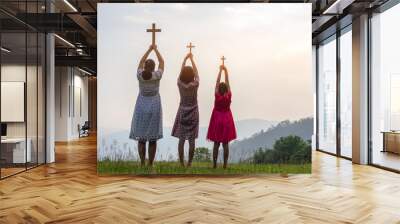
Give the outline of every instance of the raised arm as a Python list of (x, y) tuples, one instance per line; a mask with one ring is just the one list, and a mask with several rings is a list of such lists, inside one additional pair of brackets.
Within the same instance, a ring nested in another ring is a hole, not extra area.
[(199, 81), (199, 77), (197, 68), (193, 58), (193, 54), (189, 53), (189, 58), (191, 62), (195, 76), (195, 80)]
[(164, 70), (164, 60), (159, 51), (158, 50), (157, 46), (154, 46), (154, 48), (157, 58), (159, 62), (159, 64), (158, 69), (160, 70)]
[(142, 57), (139, 63), (138, 68), (139, 69), (144, 69), (144, 66), (145, 62), (147, 59), (149, 55), (153, 49), (153, 48), (152, 44)]
[(223, 67), (221, 64), (219, 71), (216, 83), (215, 89), (215, 93), (218, 93), (219, 89), (220, 79), (221, 81), (221, 76), (223, 68)]
[(189, 58), (189, 55), (186, 55), (182, 63), (181, 70), (186, 66), (186, 63)]
[(230, 92), (230, 90), (229, 77), (227, 69), (224, 65), (223, 68), (225, 75), (225, 82), (227, 86), (227, 91)]

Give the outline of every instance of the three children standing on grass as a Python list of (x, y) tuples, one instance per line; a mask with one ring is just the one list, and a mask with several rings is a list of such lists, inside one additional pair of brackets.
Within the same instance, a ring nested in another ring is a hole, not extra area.
[[(159, 92), (159, 83), (163, 73), (164, 61), (156, 46), (151, 45), (149, 49), (143, 56), (139, 64), (137, 75), (139, 83), (139, 94), (136, 103), (132, 121), (130, 138), (138, 141), (138, 148), (141, 164), (145, 165), (146, 142), (149, 142), (148, 153), (149, 151), (149, 166), (152, 166), (154, 160), (156, 149), (156, 141), (163, 137), (162, 128), (162, 113), (161, 102)], [(184, 145), (187, 140), (189, 144), (189, 155), (187, 167), (191, 166), (194, 154), (195, 146), (195, 140), (198, 136), (199, 128), (199, 113), (197, 95), (200, 80), (197, 68), (192, 53), (188, 53), (184, 58), (178, 78), (177, 83), (180, 95), (180, 102), (171, 135), (179, 139), (178, 148), (179, 159), (181, 166), (185, 166), (184, 161)], [(223, 168), (226, 168), (229, 155), (229, 142), (236, 139), (236, 131), (232, 114), (230, 109), (232, 93), (230, 88), (228, 71), (225, 65), (220, 65), (219, 71), (215, 87), (215, 96), (214, 107), (211, 116), (207, 134), (207, 140), (214, 142), (213, 151), (213, 168), (217, 167), (218, 152), (221, 143), (224, 151)], [(147, 58), (153, 49), (156, 53), (159, 63), (158, 70), (155, 72), (155, 64), (153, 60)], [(221, 82), (222, 73), (224, 73), (225, 81)], [(192, 65), (187, 65), (188, 59)]]

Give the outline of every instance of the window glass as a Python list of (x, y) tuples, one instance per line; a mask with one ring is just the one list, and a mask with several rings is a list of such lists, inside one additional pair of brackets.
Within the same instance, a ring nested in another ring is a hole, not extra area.
[(399, 61), (400, 43), (400, 33), (397, 28), (400, 20), (400, 5), (397, 5), (384, 12), (373, 16), (371, 20), (372, 44), (372, 56), (371, 93), (371, 110), (372, 159), (372, 163), (378, 165), (393, 169), (400, 170), (400, 100), (400, 65)]
[(318, 131), (319, 139), (319, 149), (325, 151), (332, 153), (336, 153), (336, 41), (336, 37), (332, 37), (330, 41), (319, 46), (318, 51), (318, 84), (319, 100), (318, 104), (319, 122), (318, 126), (319, 132)]
[(352, 33), (350, 29), (348, 32), (344, 33), (340, 36), (340, 119), (341, 123), (340, 140), (341, 145), (340, 149), (341, 151), (341, 155), (350, 158), (352, 157)]

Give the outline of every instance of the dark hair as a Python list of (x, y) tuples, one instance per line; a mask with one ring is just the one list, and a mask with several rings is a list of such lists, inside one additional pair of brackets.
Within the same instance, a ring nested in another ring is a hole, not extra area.
[(218, 87), (218, 91), (220, 95), (225, 95), (223, 94), (227, 93), (228, 89), (228, 87), (226, 83), (222, 82), (221, 82)]
[(181, 71), (180, 75), (180, 79), (183, 83), (187, 84), (193, 81), (194, 81), (195, 74), (193, 68), (190, 66), (184, 66)]
[(144, 69), (141, 75), (144, 80), (148, 80), (151, 79), (152, 75), (152, 73), (155, 69), (155, 64), (154, 60), (150, 59), (147, 59), (144, 64)]

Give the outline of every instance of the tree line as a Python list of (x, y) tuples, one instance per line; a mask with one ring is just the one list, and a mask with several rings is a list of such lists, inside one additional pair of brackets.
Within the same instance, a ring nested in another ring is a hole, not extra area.
[[(290, 135), (285, 137), (282, 137), (275, 141), (272, 148), (260, 148), (256, 150), (253, 156), (241, 162), (248, 162), (258, 164), (300, 164), (311, 163), (311, 142), (303, 140), (300, 136)], [(209, 149), (205, 147), (200, 147), (195, 149), (194, 157), (193, 161), (198, 162), (211, 162), (212, 155)]]
[(271, 149), (263, 149), (261, 148), (256, 151), (253, 156), (253, 162), (257, 164), (263, 163), (284, 164), (300, 164), (311, 163), (311, 142), (304, 140), (298, 136), (288, 135), (290, 136), (282, 137), (276, 141)]

